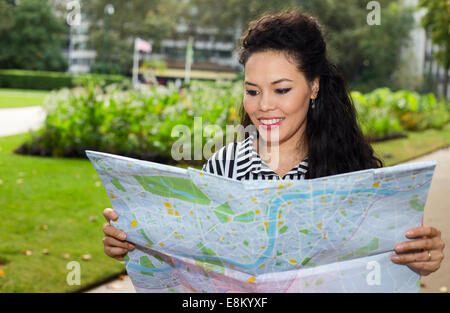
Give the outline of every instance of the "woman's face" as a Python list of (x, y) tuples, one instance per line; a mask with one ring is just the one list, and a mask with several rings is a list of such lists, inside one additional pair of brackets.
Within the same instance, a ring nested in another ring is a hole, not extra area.
[(245, 65), (245, 92), (243, 102), (244, 108), (264, 141), (273, 143), (277, 142), (280, 144), (286, 141), (294, 142), (296, 140), (301, 140), (306, 128), (306, 118), (309, 107), (310, 99), (315, 98), (318, 90), (318, 78), (309, 84), (303, 74), (297, 70), (297, 66), (286, 58), (285, 54), (281, 52), (271, 51), (255, 53), (249, 57)]

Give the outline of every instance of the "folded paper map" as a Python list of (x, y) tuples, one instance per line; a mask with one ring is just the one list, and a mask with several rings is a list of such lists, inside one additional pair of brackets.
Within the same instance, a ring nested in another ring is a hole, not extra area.
[(406, 266), (394, 263), (390, 260), (395, 244), (408, 240), (405, 236), (406, 229), (422, 225), (423, 213), (436, 162), (422, 162), (354, 172), (307, 180), (239, 181), (211, 174), (192, 168), (185, 169), (103, 153), (87, 151), (87, 155), (93, 164), (119, 217), (112, 225), (127, 233), (127, 240), (135, 244), (136, 248), (125, 256), (127, 271), (137, 292), (402, 292), (418, 292), (420, 276)]

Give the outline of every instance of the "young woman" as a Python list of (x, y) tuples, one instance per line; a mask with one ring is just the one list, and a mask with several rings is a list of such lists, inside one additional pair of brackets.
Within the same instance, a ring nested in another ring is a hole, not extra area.
[[(240, 61), (245, 71), (245, 93), (241, 110), (242, 126), (253, 126), (257, 130), (240, 142), (228, 144), (213, 155), (203, 167), (204, 171), (240, 180), (259, 179), (309, 179), (378, 167), (382, 167), (382, 162), (375, 156), (372, 148), (365, 140), (357, 123), (355, 110), (343, 78), (334, 65), (327, 60), (325, 43), (320, 26), (314, 18), (294, 10), (263, 17), (253, 22), (241, 40)], [(407, 238), (416, 240), (401, 242), (394, 247), (399, 254), (392, 255), (392, 262), (406, 265), (422, 275), (427, 275), (439, 269), (443, 256), (444, 243), (439, 230), (428, 225), (409, 229), (405, 234)], [(104, 228), (105, 237), (103, 241), (106, 255), (119, 259), (134, 246), (126, 241), (126, 234), (107, 224)], [(112, 209), (105, 209), (104, 215), (108, 222), (119, 218)]]

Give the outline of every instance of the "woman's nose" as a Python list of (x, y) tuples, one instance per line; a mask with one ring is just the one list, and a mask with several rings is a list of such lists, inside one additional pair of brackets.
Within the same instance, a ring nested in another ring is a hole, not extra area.
[(275, 109), (276, 107), (272, 98), (270, 94), (266, 92), (267, 93), (263, 93), (260, 103), (260, 110), (263, 111), (267, 111)]

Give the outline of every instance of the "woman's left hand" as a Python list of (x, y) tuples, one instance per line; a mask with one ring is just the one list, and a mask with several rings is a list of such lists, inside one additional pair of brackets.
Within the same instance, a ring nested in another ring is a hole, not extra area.
[(445, 245), (441, 238), (441, 232), (434, 227), (426, 226), (422, 226), (409, 229), (406, 233), (406, 238), (417, 238), (417, 240), (409, 241), (400, 243), (395, 246), (395, 252), (400, 253), (392, 255), (391, 259), (394, 263), (406, 265), (419, 274), (425, 276), (439, 269), (444, 256), (443, 252)]

